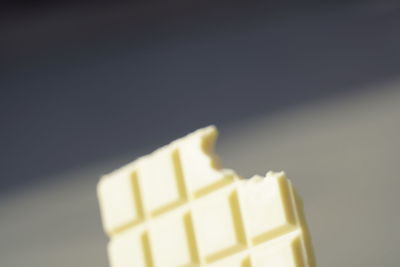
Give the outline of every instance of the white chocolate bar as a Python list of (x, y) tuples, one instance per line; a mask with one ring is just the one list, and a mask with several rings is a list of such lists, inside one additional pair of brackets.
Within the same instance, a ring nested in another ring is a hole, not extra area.
[(249, 179), (241, 178), (231, 170), (221, 169), (213, 152), (214, 143), (217, 135), (215, 127), (211, 126), (199, 130), (131, 163), (103, 177), (98, 186), (98, 194), (104, 228), (110, 239), (108, 250), (111, 267), (187, 267), (191, 266), (228, 267), (315, 267), (311, 243), (304, 219), (301, 201), (283, 172), (268, 172), (266, 177), (255, 176)]

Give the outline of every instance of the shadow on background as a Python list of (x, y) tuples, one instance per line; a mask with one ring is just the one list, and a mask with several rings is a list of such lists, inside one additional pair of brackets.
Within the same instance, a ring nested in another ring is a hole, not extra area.
[(324, 5), (307, 2), (295, 4), (291, 2), (236, 1), (232, 3), (208, 1), (139, 2), (128, 4), (121, 2), (115, 4), (95, 3), (75, 4), (40, 2), (40, 6), (28, 1), (19, 5), (6, 5), (2, 12), (1, 41), (0, 111), (1, 129), (0, 138), (2, 175), (0, 179), (0, 189), (5, 191), (50, 175), (98, 161), (128, 154), (144, 148), (155, 147), (202, 126), (210, 124), (227, 125), (241, 120), (329, 97), (350, 90), (358, 90), (368, 84), (388, 80), (399, 76), (400, 68), (400, 9), (400, 5), (387, 2), (357, 4), (334, 1)]

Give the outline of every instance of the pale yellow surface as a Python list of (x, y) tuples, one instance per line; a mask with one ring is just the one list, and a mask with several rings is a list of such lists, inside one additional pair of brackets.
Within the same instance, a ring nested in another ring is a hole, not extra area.
[(310, 267), (314, 266), (311, 244), (303, 218), (301, 203), (291, 185), (283, 173), (268, 172), (266, 177), (255, 176), (250, 179), (242, 179), (232, 171), (220, 169), (213, 153), (213, 148), (217, 133), (215, 127), (211, 126), (199, 130), (160, 149), (102, 178), (98, 187), (98, 192), (104, 228), (110, 237), (109, 250), (109, 259), (112, 267), (172, 267), (195, 266), (233, 267), (237, 266), (272, 267)]

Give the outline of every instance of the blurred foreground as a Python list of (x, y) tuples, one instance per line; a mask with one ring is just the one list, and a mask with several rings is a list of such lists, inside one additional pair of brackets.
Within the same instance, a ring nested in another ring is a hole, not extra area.
[[(394, 230), (400, 222), (400, 217), (396, 211), (400, 200), (399, 193), (398, 160), (400, 125), (398, 118), (400, 109), (400, 82), (387, 85), (379, 85), (380, 90), (366, 91), (361, 94), (351, 94), (327, 101), (294, 109), (272, 116), (260, 116), (250, 121), (243, 121), (222, 128), (217, 148), (225, 167), (231, 167), (247, 178), (256, 173), (263, 174), (268, 170), (285, 170), (303, 198), (319, 266), (329, 267), (344, 266), (396, 266), (400, 259), (396, 250), (400, 232)], [(106, 267), (106, 239), (101, 229), (95, 190), (99, 175), (112, 170), (133, 159), (132, 157), (124, 157), (111, 162), (104, 162), (54, 178), (54, 182), (42, 184), (2, 199), (0, 206), (1, 221), (0, 236), (0, 257), (6, 266), (37, 266), (46, 267), (93, 266)]]

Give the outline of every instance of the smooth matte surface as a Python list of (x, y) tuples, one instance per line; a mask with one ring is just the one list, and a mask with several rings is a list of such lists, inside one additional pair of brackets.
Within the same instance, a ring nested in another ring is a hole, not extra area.
[[(315, 103), (272, 116), (260, 116), (252, 121), (241, 121), (221, 129), (221, 139), (216, 150), (224, 160), (224, 166), (233, 167), (242, 175), (247, 176), (255, 173), (263, 173), (265, 169), (285, 169), (295, 184), (305, 203), (305, 210), (313, 240), (318, 265), (326, 267), (347, 266), (375, 267), (380, 266), (397, 266), (400, 259), (397, 249), (400, 232), (395, 230), (400, 223), (398, 211), (400, 180), (398, 176), (398, 159), (400, 128), (398, 117), (400, 113), (400, 81), (387, 84), (378, 84), (361, 94), (342, 95), (324, 102)], [(98, 176), (132, 160), (131, 155), (111, 162), (101, 162), (96, 166), (88, 166), (84, 169), (64, 174), (64, 179), (56, 179), (57, 183), (41, 184), (13, 195), (0, 197), (0, 257), (4, 266), (30, 266), (53, 267), (88, 266), (107, 267), (105, 244), (107, 240), (102, 231), (95, 190)]]
[(102, 177), (98, 184), (98, 196), (105, 232), (109, 235), (108, 253), (111, 267), (153, 267), (212, 266), (229, 267), (228, 261), (244, 267), (263, 267), (267, 266), (292, 267), (314, 267), (314, 256), (301, 201), (294, 188), (283, 172), (268, 172), (265, 177), (253, 176), (248, 179), (241, 178), (232, 170), (221, 168), (214, 148), (218, 132), (215, 126), (209, 126), (197, 130), (166, 145)]
[(126, 155), (136, 156), (197, 128), (212, 124), (223, 127), (264, 114), (271, 114), (303, 104), (328, 98), (347, 91), (363, 90), (366, 85), (398, 77), (400, 68), (400, 2), (384, 0), (367, 1), (357, 4), (348, 1), (332, 4), (307, 1), (287, 6), (284, 1), (240, 0), (231, 5), (225, 4), (223, 0), (205, 1), (172, 0), (142, 8), (116, 6), (78, 9), (60, 9), (35, 16), (2, 34), (0, 70), (0, 121), (3, 126), (0, 132), (0, 162), (2, 173), (0, 177), (0, 194), (15, 186), (22, 186), (65, 171)]

